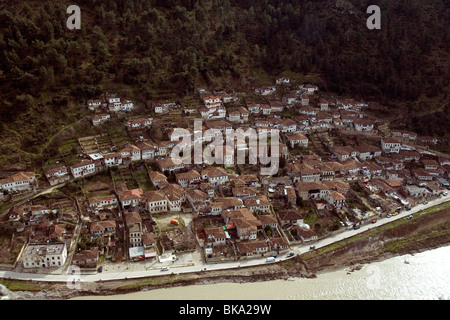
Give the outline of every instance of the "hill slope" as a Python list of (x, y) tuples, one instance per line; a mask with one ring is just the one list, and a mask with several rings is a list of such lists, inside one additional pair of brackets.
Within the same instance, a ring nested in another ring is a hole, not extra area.
[[(433, 118), (433, 111), (443, 111), (448, 99), (450, 72), (450, 10), (449, 0), (402, 0), (398, 1), (338, 0), (212, 0), (79, 0), (82, 20), (82, 30), (68, 30), (66, 26), (68, 1), (35, 1), (24, 2), (2, 1), (0, 16), (0, 115), (3, 122), (15, 121), (31, 110), (43, 108), (59, 120), (69, 101), (79, 101), (96, 96), (106, 88), (127, 92), (138, 101), (158, 99), (169, 93), (182, 96), (194, 91), (196, 87), (207, 86), (217, 89), (247, 89), (256, 83), (263, 83), (280, 74), (297, 74), (316, 73), (320, 75), (321, 89), (373, 99), (415, 112), (401, 115), (412, 129), (428, 130), (420, 120)], [(381, 9), (381, 30), (369, 30), (366, 26), (367, 6), (377, 4)], [(441, 135), (448, 133), (446, 128), (440, 128), (430, 133)], [(114, 80), (108, 78), (108, 73), (117, 75)]]

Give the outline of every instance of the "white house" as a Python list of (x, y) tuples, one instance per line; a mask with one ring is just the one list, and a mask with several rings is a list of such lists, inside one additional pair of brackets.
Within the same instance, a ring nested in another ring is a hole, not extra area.
[(260, 212), (269, 213), (270, 211), (270, 203), (266, 196), (262, 195), (257, 197), (245, 199), (243, 201), (246, 208), (247, 208), (252, 212)]
[(113, 103), (117, 103), (119, 102), (120, 104), (120, 97), (116, 97), (118, 96), (116, 94), (106, 93), (105, 96), (107, 103), (111, 104)]
[(214, 185), (220, 185), (225, 184), (228, 180), (228, 175), (226, 171), (221, 167), (209, 167), (201, 171), (202, 177), (203, 179)]
[(318, 239), (318, 235), (312, 230), (308, 228), (297, 226), (297, 228), (296, 226), (297, 232), (300, 238), (303, 242), (313, 241)]
[(133, 109), (134, 105), (132, 101), (125, 99), (121, 102), (121, 110), (124, 111), (131, 111)]
[(276, 79), (276, 83), (277, 85), (281, 85), (285, 84), (286, 85), (290, 84), (290, 79), (286, 77), (284, 77)]
[(159, 102), (161, 103), (156, 103), (154, 106), (154, 111), (159, 114), (166, 113), (170, 112), (171, 109), (177, 107), (177, 104), (174, 102)]
[(285, 118), (287, 119), (282, 119), (281, 124), (281, 132), (288, 133), (286, 132), (290, 132), (291, 133), (296, 131), (297, 129), (297, 123), (293, 120), (289, 118)]
[(373, 159), (376, 157), (381, 155), (381, 149), (377, 147), (369, 145), (370, 144), (364, 143), (358, 146), (355, 146), (357, 156), (360, 160), (365, 161)]
[(216, 109), (221, 107), (222, 105), (222, 100), (220, 96), (211, 95), (203, 97), (203, 100), (205, 107), (209, 109), (213, 108)]
[(429, 181), (433, 180), (433, 175), (428, 172), (422, 168), (417, 168), (419, 169), (413, 169), (412, 172), (417, 179), (423, 181)]
[(161, 186), (161, 192), (163, 192), (168, 202), (168, 207), (170, 211), (181, 211), (182, 209), (182, 205), (186, 200), (186, 193), (184, 188), (179, 185), (175, 184), (168, 184), (168, 183)]
[(175, 174), (175, 178), (178, 184), (183, 187), (186, 187), (192, 184), (196, 184), (201, 182), (202, 178), (200, 174), (195, 170), (190, 170), (188, 171), (183, 173), (179, 173)]
[[(266, 241), (261, 240), (259, 241), (251, 241), (241, 242), (237, 243), (237, 247), (238, 251), (241, 256), (245, 256), (262, 255), (268, 252), (269, 248), (269, 247)], [(254, 239), (256, 239), (256, 236), (251, 236), (253, 237), (248, 237), (249, 240)], [(254, 234), (254, 232), (251, 233)]]
[(145, 142), (140, 142), (135, 145), (140, 149), (141, 153), (141, 158), (142, 160), (153, 159), (155, 156), (156, 150), (156, 146), (150, 142), (144, 141)]
[(262, 228), (267, 228), (265, 227), (269, 226), (273, 229), (276, 229), (278, 226), (278, 221), (276, 217), (270, 214), (262, 214), (257, 216), (257, 219), (261, 221), (262, 225)]
[(164, 107), (164, 105), (162, 104), (157, 104), (154, 106), (154, 110), (156, 114), (160, 114), (169, 112), (169, 109)]
[(24, 251), (22, 255), (23, 267), (28, 269), (31, 268), (39, 268), (58, 267), (63, 267), (67, 257), (67, 248), (65, 243), (49, 243), (47, 244), (29, 244)]
[(100, 100), (94, 100), (90, 99), (92, 100), (87, 100), (87, 105), (89, 110), (93, 111), (102, 105), (102, 101)]
[(303, 217), (299, 211), (294, 209), (288, 209), (277, 212), (281, 225), (303, 225), (303, 221), (304, 221)]
[(295, 134), (291, 134), (287, 135), (289, 141), (291, 146), (291, 148), (293, 148), (297, 145), (302, 146), (300, 147), (307, 148), (308, 146), (308, 142), (309, 142), (308, 138), (304, 135), (299, 133), (293, 133)]
[(231, 122), (240, 122), (241, 120), (240, 112), (236, 110), (237, 111), (233, 111), (228, 114), (228, 116), (227, 120)]
[(115, 231), (116, 231), (117, 223), (115, 220), (104, 220), (100, 221), (92, 222), (89, 225), (89, 230), (91, 234), (92, 235), (98, 237), (106, 236), (110, 236), (114, 235)]
[(118, 166), (122, 164), (122, 157), (120, 153), (110, 153), (112, 154), (107, 154), (103, 155), (104, 162), (106, 167)]
[(108, 108), (109, 111), (116, 112), (121, 110), (121, 99), (114, 94), (106, 93), (105, 96)]
[(222, 245), (226, 243), (226, 239), (227, 237), (225, 232), (222, 227), (210, 227), (204, 229), (206, 241), (205, 241), (207, 245), (215, 246), (218, 245)]
[(318, 105), (321, 111), (329, 111), (329, 102), (326, 100), (322, 98), (321, 100), (320, 98)]
[(192, 136), (192, 132), (188, 129), (176, 128), (169, 130), (168, 136), (171, 142), (172, 141), (178, 141), (183, 138), (186, 138)]
[(309, 84), (305, 84), (307, 85), (302, 85), (298, 87), (303, 90), (308, 94), (314, 94), (314, 92), (318, 91), (318, 87), (315, 85)]
[(263, 115), (270, 115), (272, 111), (272, 107), (269, 105), (267, 104), (265, 104), (261, 106), (260, 109)]
[(298, 98), (297, 94), (285, 94), (287, 95), (283, 96), (282, 101), (285, 103), (289, 106), (290, 106), (298, 102)]
[(206, 207), (210, 200), (209, 195), (202, 191), (198, 189), (193, 189), (195, 190), (190, 189), (192, 190), (188, 190), (186, 194), (186, 198), (194, 210), (194, 211), (198, 211)]
[(308, 106), (309, 104), (309, 97), (307, 95), (303, 94), (302, 94), (300, 98), (301, 100), (301, 105), (304, 106)]
[(148, 191), (145, 193), (145, 197), (147, 200), (147, 210), (151, 213), (156, 213), (167, 212), (167, 199), (164, 193), (160, 191)]
[(333, 191), (329, 193), (326, 198), (327, 202), (337, 208), (345, 206), (345, 203), (346, 199), (344, 195), (339, 192), (335, 191)]
[(134, 129), (140, 129), (148, 127), (150, 127), (153, 121), (153, 118), (137, 118), (139, 119), (134, 119), (127, 121), (125, 125), (127, 128)]
[(374, 122), (368, 119), (355, 119), (353, 123), (356, 131), (373, 131), (374, 127)]
[(269, 95), (275, 92), (276, 91), (276, 87), (274, 86), (263, 86), (263, 87), (255, 89), (255, 92), (258, 94), (265, 95)]
[(165, 159), (161, 159), (156, 161), (156, 163), (160, 171), (164, 173), (165, 171), (172, 172), (178, 171), (184, 169), (185, 167), (184, 163), (180, 159), (174, 158), (169, 158)]
[(100, 125), (101, 123), (106, 121), (110, 119), (110, 114), (97, 114), (92, 116), (91, 119), (93, 125), (96, 126)]
[(118, 207), (118, 201), (116, 196), (114, 195), (108, 195), (106, 196), (101, 196), (90, 198), (87, 201), (90, 209), (93, 210), (101, 210), (107, 208), (109, 209)]
[(70, 179), (68, 168), (64, 165), (60, 165), (45, 169), (44, 172), (45, 175), (51, 186), (52, 185), (56, 185), (56, 184), (64, 182)]
[(141, 151), (137, 146), (133, 145), (128, 145), (120, 151), (120, 153), (123, 159), (129, 159), (132, 161), (136, 161), (141, 160)]
[[(261, 228), (262, 224), (248, 208), (242, 208), (236, 210), (224, 211), (222, 215), (226, 224), (234, 224), (236, 228), (237, 235), (240, 240), (253, 240), (257, 239), (257, 233), (259, 228)], [(247, 243), (251, 243), (254, 241), (249, 241)], [(239, 242), (238, 245), (243, 243), (244, 242)]]
[(138, 205), (141, 201), (145, 201), (142, 189), (138, 188), (136, 189), (129, 190), (119, 193), (118, 194), (119, 198), (121, 202), (123, 208), (128, 207), (134, 207)]
[(272, 113), (281, 112), (284, 110), (284, 106), (282, 102), (277, 100), (268, 101), (271, 108), (271, 111)]
[(149, 170), (148, 175), (151, 181), (154, 186), (160, 188), (162, 184), (163, 185), (167, 183), (167, 177), (162, 173), (158, 171), (150, 171)]
[(260, 111), (261, 106), (260, 104), (250, 103), (252, 104), (247, 104), (247, 109), (248, 109), (250, 113), (255, 114), (259, 113)]
[(138, 212), (133, 211), (129, 212), (129, 211), (124, 213), (125, 222), (128, 230), (128, 237), (129, 247), (131, 248), (142, 247), (142, 233), (143, 235), (142, 219)]
[(399, 141), (393, 138), (389, 137), (383, 137), (381, 140), (381, 147), (384, 153), (399, 153), (401, 144)]
[(339, 146), (332, 149), (332, 153), (336, 156), (337, 156), (338, 160), (342, 162), (350, 158), (352, 158), (356, 157), (357, 151), (353, 147), (349, 146)]
[(19, 172), (12, 175), (7, 178), (0, 180), (0, 190), (5, 191), (19, 191), (28, 190), (32, 188), (32, 184), (36, 181), (35, 172)]
[(71, 172), (74, 177), (75, 178), (79, 178), (85, 176), (90, 175), (95, 173), (95, 164), (93, 161), (87, 160), (83, 160), (81, 161), (76, 163), (70, 167)]

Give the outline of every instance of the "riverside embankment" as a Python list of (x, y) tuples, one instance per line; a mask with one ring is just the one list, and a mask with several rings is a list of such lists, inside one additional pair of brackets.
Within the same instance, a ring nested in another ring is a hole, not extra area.
[(446, 204), (415, 213), (413, 218), (409, 220), (402, 218), (356, 235), (320, 248), (316, 250), (299, 255), (292, 259), (275, 264), (224, 270), (213, 270), (202, 272), (180, 273), (134, 279), (89, 282), (81, 283), (80, 289), (68, 288), (67, 284), (35, 281), (1, 280), (1, 282), (23, 299), (66, 299), (78, 296), (109, 295), (122, 294), (144, 290), (181, 286), (227, 282), (252, 282), (301, 277), (313, 278), (319, 274), (344, 268), (358, 269), (362, 265), (396, 256), (421, 252), (450, 244), (450, 209)]

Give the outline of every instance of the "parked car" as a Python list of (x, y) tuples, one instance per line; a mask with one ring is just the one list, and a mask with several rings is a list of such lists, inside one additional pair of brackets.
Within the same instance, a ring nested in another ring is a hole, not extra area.
[(428, 201), (424, 201), (423, 203), (424, 205), (428, 204)]
[(370, 222), (372, 223), (376, 223), (377, 221), (378, 220), (374, 219)]
[(406, 209), (408, 211), (412, 210), (411, 209), (411, 207), (407, 206)]
[(161, 271), (167, 271), (170, 269), (167, 267), (163, 267), (162, 266)]
[(288, 255), (288, 257), (290, 257), (294, 256), (294, 252), (290, 252)]
[(395, 212), (391, 215), (394, 216), (395, 216), (399, 214), (398, 212)]
[(310, 250), (315, 250), (317, 248), (314, 246), (310, 246)]
[(103, 273), (102, 272), (103, 269), (101, 265), (100, 268), (99, 266), (97, 270), (99, 273)]
[(386, 217), (388, 218), (392, 217), (392, 214), (388, 213)]
[(353, 224), (353, 229), (357, 230), (358, 229), (360, 228), (360, 225), (356, 224), (354, 226)]
[(408, 221), (409, 220), (413, 218), (413, 215), (408, 215), (410, 216), (407, 216)]

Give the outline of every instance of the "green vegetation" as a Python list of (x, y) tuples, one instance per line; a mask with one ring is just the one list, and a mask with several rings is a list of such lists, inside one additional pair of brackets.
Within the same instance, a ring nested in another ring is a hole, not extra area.
[(152, 286), (161, 286), (169, 284), (174, 284), (186, 280), (186, 277), (182, 275), (178, 275), (172, 274), (168, 276), (155, 277), (151, 277), (143, 279), (137, 282), (132, 282), (128, 284), (121, 286), (120, 286), (116, 289), (126, 291), (139, 289), (140, 288), (151, 285)]
[(449, 209), (450, 207), (450, 202), (446, 202), (437, 206), (431, 207), (425, 210), (419, 212), (418, 215), (429, 213), (432, 213), (447, 209)]
[(381, 255), (384, 253), (401, 253), (407, 250), (419, 250), (435, 242), (443, 243), (450, 241), (450, 223), (448, 217), (450, 202), (445, 203), (414, 214), (412, 220), (402, 219), (398, 219), (391, 222), (341, 241), (336, 242), (327, 246), (302, 255), (302, 260), (304, 261), (337, 252), (341, 249), (350, 250), (349, 248), (357, 248), (364, 243), (374, 239), (382, 239), (385, 243), (382, 247), (378, 248), (374, 254)]
[(46, 285), (39, 284), (35, 284), (27, 281), (13, 280), (0, 279), (0, 284), (2, 284), (10, 290), (13, 291), (24, 291), (37, 292), (39, 291), (51, 289), (50, 286)]
[(147, 171), (141, 168), (141, 169), (133, 171), (133, 176), (137, 182), (139, 186), (144, 192), (149, 191), (156, 190), (156, 189), (152, 184), (148, 176)]
[[(142, 110), (149, 110), (149, 101), (184, 98), (200, 87), (222, 90), (245, 91), (259, 85), (273, 84), (277, 76), (289, 76), (295, 81), (316, 83), (325, 91), (375, 99), (387, 105), (386, 112), (393, 116), (392, 110), (408, 110), (401, 121), (420, 134), (443, 135), (448, 133), (449, 111), (448, 100), (449, 78), (448, 66), (450, 39), (449, 25), (441, 22), (450, 20), (448, 7), (443, 0), (378, 1), (382, 16), (381, 30), (369, 30), (366, 25), (368, 1), (256, 0), (133, 0), (127, 1), (95, 0), (81, 0), (77, 2), (81, 9), (82, 19), (81, 30), (68, 30), (66, 26), (68, 1), (60, 2), (36, 0), (24, 2), (8, 2), (2, 5), (0, 13), (0, 116), (4, 125), (0, 127), (0, 134), (4, 139), (0, 151), (2, 155), (16, 154), (6, 159), (27, 164), (37, 159), (46, 161), (45, 154), (57, 148), (59, 136), (73, 129), (75, 134), (86, 129), (94, 131), (85, 121), (84, 103), (86, 99), (95, 98), (107, 90), (136, 101)], [(111, 136), (116, 145), (123, 142), (119, 136)], [(73, 146), (63, 150), (74, 154)]]

